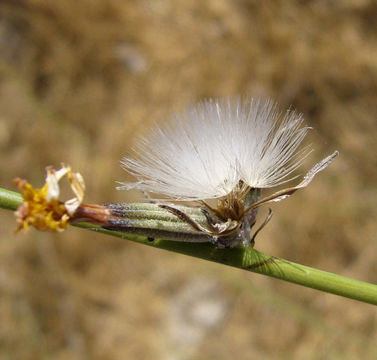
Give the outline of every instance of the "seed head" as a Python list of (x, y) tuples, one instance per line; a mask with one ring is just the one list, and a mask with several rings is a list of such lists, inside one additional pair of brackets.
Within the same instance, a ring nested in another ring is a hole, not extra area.
[(304, 126), (302, 115), (290, 110), (284, 113), (280, 112), (276, 104), (271, 101), (263, 101), (249, 98), (243, 99), (238, 98), (223, 100), (207, 100), (189, 109), (180, 116), (175, 116), (170, 123), (154, 128), (148, 137), (142, 138), (135, 147), (137, 157), (123, 157), (122, 165), (125, 170), (136, 177), (136, 182), (123, 182), (119, 189), (138, 189), (145, 192), (164, 195), (176, 200), (202, 200), (237, 195), (238, 189), (241, 195), (247, 193), (247, 188), (270, 188), (292, 180), (292, 174), (311, 151), (309, 147), (298, 149), (309, 128)]

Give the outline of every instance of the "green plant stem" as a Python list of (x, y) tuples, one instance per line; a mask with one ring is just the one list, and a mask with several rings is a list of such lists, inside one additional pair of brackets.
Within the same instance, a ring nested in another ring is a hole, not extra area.
[[(372, 304), (377, 305), (377, 285), (341, 276), (268, 255), (251, 248), (219, 249), (208, 243), (190, 243), (162, 240), (149, 241), (147, 237), (112, 231), (87, 223), (72, 224), (78, 227), (129, 240), (150, 246), (175, 252), (227, 265), (276, 278), (319, 290)], [(129, 204), (131, 214), (133, 211), (133, 219), (140, 217), (141, 221), (160, 219), (162, 228), (165, 222), (176, 223), (180, 227), (179, 220), (157, 210), (153, 204)], [(9, 210), (16, 210), (23, 200), (19, 193), (0, 188), (0, 207)], [(192, 215), (196, 215), (194, 208)]]

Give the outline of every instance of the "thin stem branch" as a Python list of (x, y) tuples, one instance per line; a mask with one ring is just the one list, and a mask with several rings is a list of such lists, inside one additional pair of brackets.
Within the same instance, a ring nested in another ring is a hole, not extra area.
[[(144, 230), (143, 236), (134, 235), (143, 233), (141, 229), (130, 234), (109, 230), (87, 223), (78, 223), (74, 226), (136, 242), (146, 245), (211, 261), (224, 264), (241, 269), (269, 276), (315, 289), (324, 291), (371, 304), (377, 305), (377, 285), (345, 277), (313, 268), (268, 255), (251, 248), (219, 249), (208, 243), (190, 243), (157, 239), (153, 241), (148, 240), (149, 233)], [(129, 215), (136, 223), (140, 220), (146, 224), (159, 224), (159, 231), (162, 236), (174, 227), (188, 230), (187, 226), (176, 218), (154, 204), (138, 204), (128, 204), (130, 214)], [(16, 210), (23, 200), (19, 193), (0, 188), (0, 208), (11, 210)], [(201, 219), (201, 214), (194, 208), (190, 208), (191, 216)], [(191, 236), (188, 232), (183, 236)]]

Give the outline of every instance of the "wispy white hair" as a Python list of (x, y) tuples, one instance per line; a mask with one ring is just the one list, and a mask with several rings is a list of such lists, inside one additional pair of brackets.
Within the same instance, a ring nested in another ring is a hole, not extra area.
[(240, 180), (253, 188), (267, 188), (276, 186), (292, 179), (292, 172), (299, 166), (310, 151), (309, 146), (299, 151), (298, 148), (309, 128), (304, 126), (302, 115), (290, 110), (282, 114), (274, 102), (245, 98), (246, 99), (206, 100), (190, 108), (180, 116), (175, 116), (170, 123), (154, 128), (150, 134), (138, 142), (134, 150), (138, 153), (136, 158), (124, 157), (121, 164), (125, 170), (136, 177), (137, 182), (122, 184), (119, 189), (135, 189), (156, 194), (166, 195), (175, 200), (201, 200), (226, 196), (236, 187)]

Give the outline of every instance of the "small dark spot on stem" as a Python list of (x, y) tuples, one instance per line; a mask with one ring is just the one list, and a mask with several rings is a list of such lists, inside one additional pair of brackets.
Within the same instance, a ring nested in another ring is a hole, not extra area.
[(150, 242), (153, 242), (155, 239), (153, 237), (149, 237), (146, 239)]

